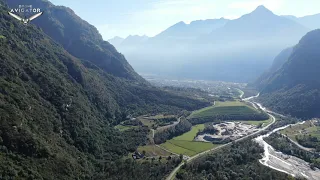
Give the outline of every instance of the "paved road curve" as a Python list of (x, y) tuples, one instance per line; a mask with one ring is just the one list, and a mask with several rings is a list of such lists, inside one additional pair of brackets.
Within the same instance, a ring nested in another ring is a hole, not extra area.
[(181, 116), (180, 118), (179, 116), (178, 120), (171, 124), (166, 126), (159, 127), (158, 126), (157, 131), (161, 131), (165, 129), (167, 129), (171, 127), (175, 126), (180, 123)]

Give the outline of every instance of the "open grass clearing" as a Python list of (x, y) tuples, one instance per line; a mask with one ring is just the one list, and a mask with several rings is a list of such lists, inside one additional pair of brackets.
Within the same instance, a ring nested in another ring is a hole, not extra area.
[(190, 156), (192, 156), (204, 151), (214, 148), (214, 147), (218, 145), (215, 145), (211, 143), (202, 142), (192, 141), (173, 140), (172, 140), (170, 140), (165, 143), (161, 144), (161, 146), (173, 152), (178, 154), (182, 154)]
[(148, 157), (153, 156), (151, 157), (156, 156), (170, 156), (171, 154), (170, 152), (166, 151), (165, 150), (158, 147), (159, 146), (151, 145), (145, 145), (147, 146), (142, 146), (138, 147), (138, 151), (141, 153), (143, 153), (145, 151), (146, 154), (144, 154)]
[(147, 118), (156, 119), (167, 118), (171, 118), (176, 116), (174, 115), (167, 115), (159, 114), (154, 116), (150, 116)]
[(312, 122), (313, 121), (307, 121), (303, 124), (296, 125), (294, 126), (290, 126), (285, 129), (282, 130), (281, 133), (287, 135), (291, 139), (295, 141), (297, 141), (296, 139), (296, 135), (310, 135), (315, 137), (320, 138), (320, 128), (319, 126), (315, 126)]
[(139, 119), (144, 125), (150, 127), (148, 128), (152, 128), (152, 126), (154, 123), (154, 121), (152, 120), (142, 118), (140, 119), (139, 117)]
[(227, 101), (223, 102), (219, 101), (216, 101), (215, 106), (215, 107), (219, 107), (232, 106), (246, 106), (246, 104), (242, 102), (238, 101)]
[(212, 143), (203, 142), (193, 141), (187, 141), (175, 140), (171, 140), (170, 142), (175, 145), (192, 151), (198, 153), (205, 151), (214, 147), (215, 145)]
[(124, 131), (128, 130), (132, 128), (135, 128), (135, 126), (126, 126), (122, 125), (118, 125), (114, 127), (120, 131)]
[(272, 122), (272, 121), (271, 117), (270, 119), (262, 121), (254, 121), (248, 120), (250, 121), (246, 120), (238, 120), (234, 122), (240, 122), (248, 124), (257, 126), (261, 124), (262, 123), (263, 124), (262, 127), (264, 127), (268, 125)]
[(170, 141), (168, 141), (160, 145), (162, 147), (168, 150), (177, 154), (181, 154), (191, 156), (194, 154), (196, 154), (196, 152), (186, 149), (182, 147), (177, 146), (174, 144), (170, 143)]
[(204, 124), (201, 124), (197, 125), (191, 127), (193, 128), (189, 131), (181, 135), (174, 138), (172, 139), (175, 140), (189, 141), (193, 141), (196, 135), (199, 131), (204, 129)]
[(216, 107), (231, 106), (242, 106), (246, 104), (239, 102), (241, 101), (227, 101), (223, 102), (219, 101), (215, 101), (215, 105), (210, 106), (194, 111), (193, 112), (190, 116), (192, 116), (203, 112), (214, 108)]
[(202, 113), (193, 114), (192, 113), (191, 118), (208, 117), (219, 115), (238, 115), (254, 114), (258, 112), (254, 110), (247, 106), (224, 106), (222, 107), (216, 107), (209, 109), (206, 110), (201, 112)]
[[(137, 118), (139, 121), (143, 123), (143, 125), (148, 126), (150, 128), (154, 128), (166, 126), (171, 124), (175, 122), (178, 119), (175, 119), (171, 121), (165, 120), (167, 118), (174, 118), (177, 116), (173, 115), (168, 115), (158, 114), (160, 115), (150, 116), (141, 116)], [(164, 120), (164, 122), (161, 121)]]
[(220, 101), (215, 103), (216, 105), (204, 108), (193, 112), (188, 118), (189, 119), (207, 119), (206, 122), (210, 121), (210, 118), (223, 118), (223, 120), (228, 120), (228, 118), (235, 120), (236, 118), (246, 120), (251, 120), (256, 117), (258, 117), (262, 119), (265, 118), (265, 120), (268, 120), (268, 116), (259, 111), (243, 102), (237, 101), (232, 101), (220, 102)]

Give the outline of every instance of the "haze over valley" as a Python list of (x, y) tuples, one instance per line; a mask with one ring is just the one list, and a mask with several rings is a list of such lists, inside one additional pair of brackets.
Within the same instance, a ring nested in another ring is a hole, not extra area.
[[(295, 17), (307, 13), (302, 7), (314, 12), (317, 8), (317, 1), (310, 0), (307, 4), (284, 0), (261, 1), (262, 6), (251, 0), (210, 1), (204, 0), (193, 1), (185, 0), (137, 1), (133, 3), (127, 0), (120, 1), (84, 0), (75, 1), (45, 0), (0, 0), (0, 179), (55, 179), (158, 180), (190, 180), (194, 179), (223, 180), (240, 180), (244, 179), (265, 180), (284, 180), (319, 179), (320, 175), (320, 20), (319, 14)], [(131, 35), (125, 38), (119, 36), (139, 29), (141, 35), (181, 17), (185, 19), (195, 19), (189, 23), (178, 22), (154, 36)], [(299, 7), (293, 15), (277, 15), (265, 7), (282, 12), (294, 7)], [(226, 13), (225, 18), (195, 20), (200, 17), (211, 17), (213, 11)], [(119, 35), (107, 41), (103, 38), (106, 33)], [(107, 25), (95, 27), (92, 23), (110, 21)], [(248, 10), (247, 14), (239, 15), (239, 8)], [(33, 8), (40, 9), (41, 13), (33, 14)], [(229, 19), (231, 8), (236, 16)], [(211, 7), (227, 7), (218, 11)], [(152, 21), (151, 25), (142, 20)]]
[(320, 27), (318, 20), (319, 15), (293, 19), (291, 16), (278, 16), (263, 6), (258, 6), (254, 11), (244, 15), (237, 19), (229, 20), (224, 18), (193, 21), (189, 24), (182, 22), (173, 25), (154, 37), (138, 36), (130, 36), (125, 39), (121, 39), (117, 38), (108, 40), (124, 54), (135, 70), (141, 73), (145, 73), (157, 75), (166, 75), (181, 78), (186, 78), (204, 80), (220, 80), (232, 82), (249, 82), (255, 80), (262, 72), (267, 70), (271, 66), (273, 58), (284, 49), (293, 46), (298, 43), (301, 37), (309, 31)]

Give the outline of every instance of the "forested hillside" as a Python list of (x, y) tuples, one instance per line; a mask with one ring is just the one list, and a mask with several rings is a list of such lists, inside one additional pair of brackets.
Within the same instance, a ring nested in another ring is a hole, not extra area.
[(114, 47), (106, 41), (104, 41), (96, 28), (76, 15), (72, 9), (62, 6), (56, 6), (46, 0), (5, 0), (11, 8), (15, 8), (22, 4), (30, 4), (34, 7), (42, 9), (45, 13), (41, 17), (34, 20), (33, 22), (40, 27), (48, 35), (57, 42), (62, 45), (67, 52), (85, 62), (88, 62), (89, 67), (93, 64), (107, 72), (119, 77), (123, 77), (129, 79), (144, 82), (144, 81), (133, 69), (122, 54), (118, 53)]
[(263, 101), (266, 106), (270, 107), (276, 111), (301, 118), (307, 118), (320, 117), (320, 113), (319, 109), (320, 105), (320, 64), (320, 30), (318, 29), (310, 32), (301, 39), (298, 45), (295, 46), (287, 62), (269, 79), (266, 87), (262, 90), (260, 99)]
[[(138, 145), (146, 142), (147, 129), (143, 127), (123, 132), (114, 129), (113, 125), (118, 124), (129, 114), (138, 114), (169, 111), (177, 112), (183, 109), (192, 110), (205, 106), (209, 103), (171, 94), (157, 89), (146, 84), (135, 75), (122, 77), (122, 76), (106, 69), (104, 65), (90, 60), (79, 59), (71, 55), (73, 51), (65, 50), (62, 46), (55, 42), (38, 27), (31, 24), (25, 25), (8, 15), (6, 6), (0, 6), (0, 13), (0, 154), (0, 179), (20, 178), (25, 179), (81, 179), (102, 178), (119, 179), (148, 177), (152, 179), (161, 179), (177, 162), (172, 160), (166, 165), (159, 165), (149, 162), (142, 165), (135, 162), (127, 162), (120, 160), (130, 152), (134, 151)], [(150, 167), (154, 168), (153, 172), (148, 171)], [(121, 68), (116, 71), (127, 72)], [(132, 168), (125, 168), (128, 163)], [(83, 50), (80, 46), (79, 53)]]

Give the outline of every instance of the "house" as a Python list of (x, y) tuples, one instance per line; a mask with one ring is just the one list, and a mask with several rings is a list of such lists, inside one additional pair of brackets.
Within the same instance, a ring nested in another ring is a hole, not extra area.
[(144, 155), (139, 152), (135, 152), (132, 154), (132, 158), (135, 160), (144, 158)]

